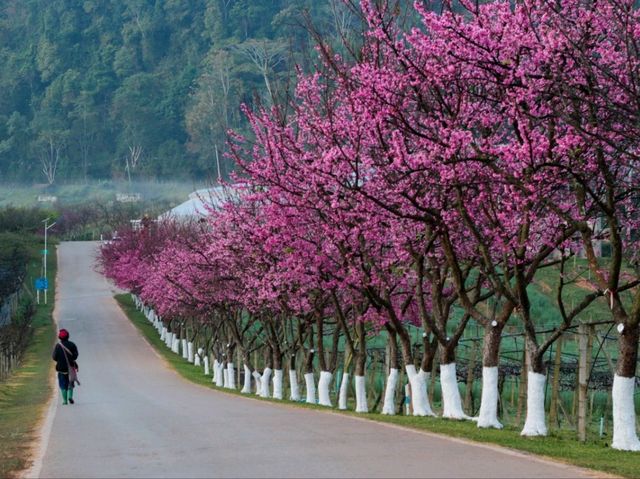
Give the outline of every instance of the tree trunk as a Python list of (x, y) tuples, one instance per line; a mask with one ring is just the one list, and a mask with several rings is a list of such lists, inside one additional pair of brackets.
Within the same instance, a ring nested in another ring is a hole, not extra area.
[(396, 336), (394, 331), (389, 330), (388, 339), (388, 356), (389, 368), (385, 392), (382, 414), (389, 415), (395, 415), (395, 396), (398, 379), (398, 362), (397, 353), (398, 355)]
[(298, 382), (298, 378), (296, 368), (296, 354), (291, 354), (289, 366), (289, 371), (290, 393), (290, 400), (295, 401), (300, 401), (300, 392)]
[(361, 320), (356, 323), (356, 329), (358, 337), (358, 351), (355, 356), (355, 368), (354, 372), (356, 391), (356, 412), (361, 413), (367, 413), (368, 409), (365, 380), (366, 362), (366, 347), (364, 325)]
[(619, 348), (619, 353), (612, 390), (613, 412), (613, 433), (612, 448), (621, 450), (640, 451), (640, 443), (636, 430), (636, 419), (634, 399), (635, 376), (638, 354), (639, 326), (620, 323), (625, 325), (618, 340)]
[(457, 381), (455, 357), (455, 346), (450, 343), (446, 345), (441, 345), (440, 370), (440, 377), (442, 393), (443, 411), (442, 417), (454, 419), (471, 419), (463, 412), (461, 397)]
[(499, 364), (499, 350), (501, 341), (501, 337), (504, 326), (503, 322), (494, 321), (486, 326), (483, 342), (483, 353), (482, 390), (481, 403), (477, 425), (481, 428), (495, 428), (500, 429), (504, 426), (498, 421), (498, 402), (499, 398), (498, 383), (499, 372), (498, 368)]
[(265, 349), (265, 365), (261, 379), (261, 391), (260, 396), (266, 398), (270, 397), (270, 390), (269, 386), (271, 378), (273, 363), (273, 352), (271, 347), (267, 346)]

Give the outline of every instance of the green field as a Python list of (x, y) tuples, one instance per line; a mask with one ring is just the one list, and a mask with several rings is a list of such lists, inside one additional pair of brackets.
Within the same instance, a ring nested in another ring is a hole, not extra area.
[(130, 183), (123, 181), (95, 181), (86, 183), (75, 183), (47, 185), (0, 184), (0, 207), (8, 206), (23, 207), (39, 206), (50, 207), (55, 206), (51, 201), (38, 201), (39, 196), (41, 200), (47, 197), (56, 197), (58, 204), (76, 204), (90, 202), (105, 204), (116, 201), (117, 194), (140, 194), (142, 201), (152, 202), (163, 200), (174, 206), (186, 200), (189, 194), (199, 188), (205, 187), (200, 183), (172, 182), (168, 181), (160, 182), (151, 181)]

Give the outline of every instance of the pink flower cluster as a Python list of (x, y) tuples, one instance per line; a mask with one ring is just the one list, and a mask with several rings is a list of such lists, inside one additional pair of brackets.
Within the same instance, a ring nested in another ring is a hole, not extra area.
[(493, 295), (509, 301), (520, 311), (528, 309), (527, 289), (537, 270), (557, 252), (587, 250), (605, 235), (612, 242), (616, 264), (605, 273), (591, 254), (597, 289), (615, 291), (621, 287), (620, 260), (636, 248), (640, 130), (639, 14), (631, 0), (564, 0), (557, 2), (541, 0), (445, 3), (444, 11), (435, 12), (416, 1), (419, 25), (405, 31), (394, 9), (366, 0), (361, 5), (368, 27), (358, 59), (348, 60), (334, 54), (329, 45), (319, 45), (320, 59), (317, 72), (298, 75), (296, 92), (290, 103), (247, 113), (255, 138), (250, 142), (233, 134), (230, 151), (242, 170), (224, 207), (210, 211), (206, 224), (167, 224), (123, 235), (123, 241), (103, 248), (101, 261), (105, 274), (120, 286), (136, 292), (162, 315), (187, 316), (207, 321), (224, 311), (244, 311), (259, 318), (304, 317), (317, 313), (328, 318), (346, 310), (351, 319), (405, 334), (406, 324), (421, 326), (445, 348), (460, 337), (465, 326), (450, 321), (456, 308), (485, 324), (489, 319), (480, 304)]

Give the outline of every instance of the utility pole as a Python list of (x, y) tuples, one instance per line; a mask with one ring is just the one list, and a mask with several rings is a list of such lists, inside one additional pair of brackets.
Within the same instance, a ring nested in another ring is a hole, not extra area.
[(47, 256), (48, 252), (47, 247), (47, 240), (48, 230), (56, 224), (56, 222), (49, 225), (48, 222), (51, 218), (49, 217), (43, 220), (44, 226), (44, 239), (43, 262), (43, 276), (45, 280), (44, 297), (44, 304), (47, 304), (47, 292), (48, 288), (47, 279)]

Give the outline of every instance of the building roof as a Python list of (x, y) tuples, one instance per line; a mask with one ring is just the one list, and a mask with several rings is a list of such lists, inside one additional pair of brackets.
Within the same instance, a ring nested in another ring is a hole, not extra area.
[(180, 204), (168, 211), (160, 215), (157, 219), (161, 220), (170, 218), (179, 219), (188, 219), (208, 216), (208, 207), (216, 208), (220, 206), (224, 203), (226, 187), (221, 186), (217, 186), (210, 188), (200, 189), (190, 194), (188, 200)]

